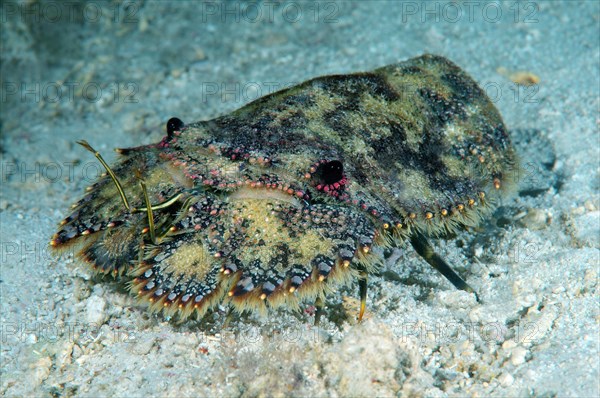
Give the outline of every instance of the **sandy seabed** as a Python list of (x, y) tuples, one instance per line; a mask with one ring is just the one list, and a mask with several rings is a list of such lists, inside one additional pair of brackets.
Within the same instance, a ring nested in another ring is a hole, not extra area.
[[(383, 2), (180, 2), (160, 1), (86, 2), (2, 2), (1, 190), (0, 195), (1, 262), (1, 321), (0, 395), (7, 396), (393, 396), (599, 397), (599, 318), (598, 281), (600, 234), (599, 161), (600, 23), (599, 2)], [(46, 244), (69, 207), (97, 175), (100, 166), (74, 141), (85, 138), (112, 161), (111, 149), (157, 142), (164, 134), (164, 123), (174, 115), (186, 121), (210, 119), (277, 89), (319, 75), (367, 70), (426, 53), (445, 55), (470, 73), (490, 95), (510, 129), (524, 169), (517, 194), (506, 201), (481, 229), (463, 233), (452, 239), (435, 241), (435, 248), (478, 290), (483, 302), (454, 289), (411, 250), (395, 250), (380, 274), (371, 278), (367, 318), (361, 325), (352, 322), (357, 285), (330, 296), (321, 326), (314, 328), (311, 315), (277, 311), (265, 318), (245, 317), (234, 319), (227, 329), (218, 329), (220, 313), (214, 313), (215, 322), (176, 324), (144, 310), (118, 284), (97, 278), (72, 256), (52, 257)]]

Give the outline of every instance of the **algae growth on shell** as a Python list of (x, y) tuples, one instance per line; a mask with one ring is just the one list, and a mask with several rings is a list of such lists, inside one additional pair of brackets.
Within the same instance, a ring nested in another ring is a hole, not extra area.
[(432, 249), (426, 238), (443, 236), (467, 226), (474, 226), (494, 208), (495, 201), (511, 184), (517, 159), (500, 114), (477, 84), (461, 69), (441, 56), (426, 55), (369, 72), (319, 77), (259, 99), (227, 115), (212, 120), (186, 124), (174, 118), (167, 125), (167, 135), (157, 144), (117, 150), (122, 155), (118, 163), (110, 167), (86, 141), (79, 142), (102, 162), (108, 173), (93, 184), (60, 225), (50, 244), (58, 250), (76, 246), (77, 256), (100, 273), (116, 275), (151, 309), (184, 318), (194, 314), (199, 317), (222, 303), (238, 310), (262, 311), (283, 305), (297, 310), (302, 302), (316, 300), (319, 308), (334, 287), (358, 281), (363, 317), (368, 275), (376, 270), (381, 259), (372, 250), (375, 246), (388, 247), (410, 242), (416, 251), (460, 290), (473, 291)]

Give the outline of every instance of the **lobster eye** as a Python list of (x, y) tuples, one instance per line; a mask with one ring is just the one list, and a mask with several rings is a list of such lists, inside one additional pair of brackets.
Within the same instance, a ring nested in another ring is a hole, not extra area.
[(334, 160), (329, 162), (322, 165), (321, 168), (321, 174), (324, 184), (333, 184), (340, 181), (343, 177), (343, 165), (341, 161), (338, 160)]
[(169, 138), (172, 138), (173, 134), (176, 131), (180, 131), (184, 126), (184, 122), (177, 118), (172, 118), (168, 120), (167, 125), (167, 133)]

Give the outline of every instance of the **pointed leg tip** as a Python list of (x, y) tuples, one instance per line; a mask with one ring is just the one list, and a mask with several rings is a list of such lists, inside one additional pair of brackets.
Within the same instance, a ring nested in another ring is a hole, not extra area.
[(365, 303), (361, 303), (360, 310), (358, 317), (358, 323), (362, 323), (364, 316), (366, 308), (366, 307)]
[(360, 307), (358, 319), (358, 323), (361, 323), (363, 319), (366, 310), (367, 292), (367, 274), (368, 273), (364, 272), (361, 275), (361, 279), (359, 279), (359, 287), (360, 303)]
[(322, 297), (318, 297), (315, 301), (315, 319), (314, 324), (315, 326), (319, 326), (321, 316), (322, 316), (324, 308), (324, 301)]
[(474, 295), (477, 302), (480, 303), (481, 303), (480, 297), (479, 296), (475, 290), (469, 285), (465, 283), (461, 290), (463, 290)]

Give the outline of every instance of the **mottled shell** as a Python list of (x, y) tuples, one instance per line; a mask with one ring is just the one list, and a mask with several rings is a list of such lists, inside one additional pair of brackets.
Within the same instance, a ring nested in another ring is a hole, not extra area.
[(195, 313), (201, 317), (207, 310), (225, 301), (239, 309), (265, 310), (268, 306), (287, 305), (297, 309), (302, 300), (320, 297), (337, 285), (351, 282), (359, 272), (372, 272), (379, 263), (371, 248), (399, 244), (418, 233), (427, 236), (439, 236), (463, 226), (477, 224), (493, 207), (493, 199), (504, 192), (514, 176), (516, 157), (500, 114), (476, 83), (458, 67), (442, 57), (427, 55), (364, 73), (319, 77), (255, 101), (232, 113), (212, 120), (184, 125), (157, 144), (121, 150), (122, 160), (112, 168), (133, 207), (145, 207), (137, 175), (144, 179), (152, 205), (158, 205), (181, 193), (177, 202), (153, 212), (158, 238), (153, 243), (147, 233), (149, 224), (146, 213), (126, 210), (110, 177), (102, 177), (78, 203), (52, 240), (53, 247), (63, 248), (73, 243), (80, 244), (79, 256), (103, 273), (111, 272), (130, 279), (132, 293), (152, 303), (151, 308), (185, 316)]

